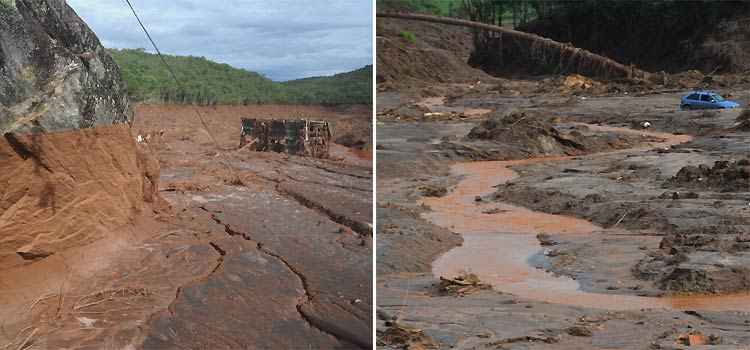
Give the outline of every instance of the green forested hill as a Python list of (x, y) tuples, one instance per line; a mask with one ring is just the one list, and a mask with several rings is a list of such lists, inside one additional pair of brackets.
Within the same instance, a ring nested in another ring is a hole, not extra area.
[(358, 70), (329, 77), (319, 77), (283, 82), (274, 82), (257, 73), (213, 62), (202, 57), (164, 55), (166, 60), (184, 85), (186, 91), (180, 91), (157, 55), (150, 54), (140, 49), (111, 49), (110, 53), (119, 66), (123, 77), (127, 83), (130, 96), (137, 101), (176, 103), (213, 104), (243, 104), (274, 103), (297, 104), (372, 104), (372, 65)]
[(372, 65), (367, 66), (351, 72), (343, 73), (328, 77), (318, 77), (302, 79), (281, 83), (285, 88), (288, 96), (294, 96), (291, 101), (295, 101), (306, 103), (303, 101), (318, 101), (325, 104), (332, 103), (362, 103), (371, 104), (373, 84), (372, 77)]

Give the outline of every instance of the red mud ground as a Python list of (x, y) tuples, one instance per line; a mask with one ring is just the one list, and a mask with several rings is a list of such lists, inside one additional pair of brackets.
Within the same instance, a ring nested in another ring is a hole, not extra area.
[[(61, 187), (59, 204), (75, 203), (59, 211), (48, 231), (53, 232), (90, 220), (99, 231), (79, 244), (64, 245), (51, 256), (0, 270), (0, 315), (0, 345), (10, 349), (209, 348), (370, 348), (371, 340), (372, 169), (367, 151), (350, 152), (347, 148), (334, 145), (334, 160), (316, 160), (271, 153), (237, 151), (241, 117), (305, 117), (331, 121), (339, 132), (352, 132), (369, 141), (370, 112), (367, 107), (334, 108), (311, 106), (204, 107), (200, 109), (220, 149), (216, 148), (189, 106), (137, 106), (134, 128), (117, 137), (106, 137), (101, 129), (53, 136), (63, 141), (81, 139), (80, 134), (97, 133), (102, 137), (87, 143), (73, 143), (86, 150), (85, 156), (71, 156), (58, 163), (60, 147), (42, 147), (46, 159)], [(160, 162), (159, 195), (153, 203), (135, 204), (118, 226), (106, 220), (120, 197), (141, 196), (144, 189), (141, 168), (155, 170), (135, 154), (137, 134), (152, 135), (148, 144), (140, 147), (152, 151)], [(76, 212), (80, 205), (66, 195), (89, 187), (107, 196), (86, 192), (84, 203), (92, 210)], [(138, 182), (121, 190), (110, 184), (129, 173)], [(0, 224), (28, 227), (41, 223), (4, 220)], [(41, 208), (35, 216), (48, 215), (56, 205)], [(100, 174), (81, 183), (79, 174)], [(86, 238), (86, 230), (68, 236)], [(110, 163), (105, 156), (129, 162)], [(32, 213), (30, 199), (24, 206)]]

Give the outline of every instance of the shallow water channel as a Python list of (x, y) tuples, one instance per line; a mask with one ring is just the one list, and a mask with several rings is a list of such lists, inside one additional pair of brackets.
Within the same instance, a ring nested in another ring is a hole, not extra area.
[[(494, 289), (528, 299), (568, 305), (615, 310), (629, 310), (647, 308), (663, 308), (681, 310), (750, 311), (750, 294), (710, 296), (643, 297), (639, 296), (595, 293), (581, 290), (578, 282), (568, 277), (554, 275), (532, 265), (530, 260), (543, 251), (535, 235), (542, 233), (585, 236), (597, 233), (606, 233), (607, 229), (595, 225), (587, 221), (567, 216), (547, 214), (504, 203), (476, 203), (475, 197), (494, 193), (494, 187), (512, 180), (519, 176), (510, 168), (519, 165), (566, 160), (573, 157), (550, 157), (508, 161), (490, 161), (459, 163), (452, 166), (452, 173), (462, 179), (447, 196), (424, 198), (421, 202), (432, 209), (422, 216), (432, 223), (462, 234), (464, 241), (463, 245), (448, 251), (433, 262), (433, 275), (452, 277), (464, 271), (469, 271), (478, 275), (483, 282), (491, 284)], [(662, 140), (638, 148), (590, 155), (585, 157), (595, 157), (607, 154), (639, 152), (650, 149), (667, 147), (690, 141), (690, 136), (639, 131), (621, 128), (585, 125), (595, 131), (645, 134)], [(500, 211), (490, 215), (483, 211), (497, 207)]]

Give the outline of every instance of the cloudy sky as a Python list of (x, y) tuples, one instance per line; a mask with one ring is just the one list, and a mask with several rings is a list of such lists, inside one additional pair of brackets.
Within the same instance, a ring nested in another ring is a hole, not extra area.
[[(328, 75), (353, 70), (372, 63), (372, 13), (370, 0), (228, 0), (215, 1), (194, 0), (130, 0), (163, 53), (182, 55), (204, 56), (212, 60), (261, 73), (274, 80), (281, 81), (313, 76)], [(107, 48), (152, 48), (124, 0), (68, 0), (69, 5), (92, 27)]]

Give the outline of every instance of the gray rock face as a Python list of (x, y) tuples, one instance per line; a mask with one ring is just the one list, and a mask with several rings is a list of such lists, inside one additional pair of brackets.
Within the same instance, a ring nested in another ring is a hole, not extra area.
[(63, 0), (0, 0), (0, 132), (26, 133), (60, 131), (129, 122), (132, 117), (125, 86), (121, 79), (119, 69), (92, 31)]

